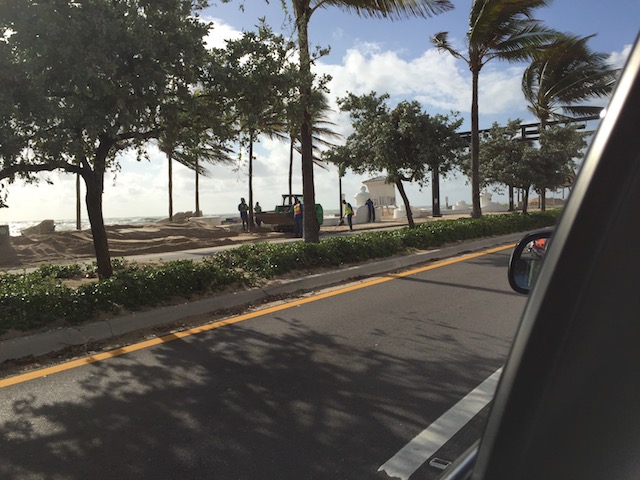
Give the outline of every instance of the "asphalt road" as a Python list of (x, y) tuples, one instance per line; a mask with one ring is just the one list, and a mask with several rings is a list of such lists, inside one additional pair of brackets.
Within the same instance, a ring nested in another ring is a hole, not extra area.
[[(428, 464), (434, 457), (448, 459), (463, 451), (476, 438), (484, 418), (468, 408), (469, 392), (476, 394), (503, 364), (526, 298), (510, 291), (506, 278), (509, 249), (456, 262), (446, 261), (411, 273), (351, 284), (220, 323), (208, 330), (117, 352), (117, 356), (42, 377), (38, 377), (0, 389), (0, 479), (26, 479), (339, 479), (402, 478), (421, 479), (436, 478), (441, 471)], [(452, 426), (461, 418), (459, 405), (471, 420), (458, 434)], [(444, 447), (424, 457), (438, 441)], [(486, 411), (486, 403), (474, 402), (478, 411)]]

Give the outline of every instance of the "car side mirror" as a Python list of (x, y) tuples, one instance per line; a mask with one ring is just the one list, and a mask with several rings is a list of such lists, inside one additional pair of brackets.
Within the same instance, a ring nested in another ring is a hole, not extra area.
[(542, 265), (546, 251), (550, 242), (550, 238), (552, 234), (552, 229), (529, 233), (519, 241), (511, 255), (508, 271), (508, 277), (510, 285), (514, 291), (519, 293), (528, 294), (532, 288)]

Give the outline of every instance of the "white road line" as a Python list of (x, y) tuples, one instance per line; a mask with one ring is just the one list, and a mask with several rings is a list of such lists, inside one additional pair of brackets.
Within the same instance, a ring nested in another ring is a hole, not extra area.
[(398, 478), (402, 480), (406, 480), (429, 458), (459, 431), (463, 427), (483, 408), (491, 401), (494, 395), (502, 369), (500, 368), (427, 428), (420, 433), (377, 470), (385, 471), (389, 477)]

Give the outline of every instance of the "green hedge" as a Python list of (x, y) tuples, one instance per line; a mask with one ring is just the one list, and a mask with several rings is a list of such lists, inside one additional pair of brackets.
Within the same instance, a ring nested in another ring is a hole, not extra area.
[(30, 273), (0, 275), (0, 334), (12, 329), (26, 331), (62, 321), (72, 324), (91, 321), (101, 312), (115, 312), (157, 305), (170, 301), (172, 297), (188, 298), (193, 295), (211, 293), (229, 286), (246, 286), (296, 270), (304, 270), (316, 267), (332, 267), (395, 255), (415, 249), (428, 249), (459, 241), (531, 230), (556, 224), (559, 214), (558, 209), (546, 212), (535, 212), (528, 215), (517, 214), (491, 215), (476, 219), (443, 220), (418, 224), (415, 229), (403, 228), (392, 230), (364, 232), (358, 235), (329, 237), (316, 244), (297, 242), (278, 244), (268, 243), (248, 244), (210, 256), (199, 262), (187, 261), (173, 261), (156, 266), (140, 265), (119, 259), (113, 260), (114, 276), (104, 281), (92, 281), (73, 289), (62, 280), (95, 276), (95, 266), (69, 265), (65, 266), (45, 265)]

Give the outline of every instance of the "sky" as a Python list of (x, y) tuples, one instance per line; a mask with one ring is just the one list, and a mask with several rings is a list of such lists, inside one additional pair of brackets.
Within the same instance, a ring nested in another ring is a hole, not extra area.
[[(453, 0), (454, 10), (428, 19), (390, 20), (362, 18), (334, 7), (317, 10), (312, 17), (309, 29), (311, 46), (330, 47), (330, 53), (317, 62), (315, 73), (330, 75), (331, 120), (336, 123), (334, 129), (346, 138), (351, 130), (347, 116), (338, 112), (336, 99), (348, 94), (388, 93), (390, 108), (402, 100), (418, 100), (429, 115), (457, 112), (463, 120), (462, 131), (470, 131), (471, 76), (465, 63), (435, 49), (428, 40), (436, 33), (447, 30), (451, 42), (459, 50), (465, 51), (465, 37), (472, 0)], [(622, 66), (638, 33), (640, 4), (637, 0), (553, 0), (549, 6), (536, 11), (535, 16), (548, 26), (567, 33), (582, 35), (596, 34), (589, 44), (593, 50), (607, 54), (614, 65)], [(121, 171), (106, 176), (103, 209), (105, 218), (169, 216), (167, 158), (150, 145), (150, 161), (137, 161), (132, 151), (119, 156)], [(35, 185), (16, 182), (9, 186), (8, 208), (0, 209), (0, 222), (74, 219), (76, 215), (76, 180), (72, 174), (54, 173), (40, 174), (41, 181)], [(495, 121), (503, 125), (509, 119), (519, 118), (525, 122), (535, 121), (527, 110), (520, 86), (525, 64), (492, 60), (480, 73), (480, 128), (489, 128)], [(223, 47), (225, 39), (240, 37), (242, 31), (255, 31), (259, 18), (264, 18), (275, 32), (291, 35), (280, 0), (233, 0), (229, 3), (214, 2), (199, 14), (214, 25), (206, 40), (209, 46)], [(248, 197), (248, 167), (238, 161), (232, 166), (208, 166), (209, 176), (200, 178), (200, 206), (204, 215), (236, 214), (240, 197)], [(255, 152), (253, 191), (263, 210), (273, 209), (288, 188), (288, 143), (261, 138)], [(174, 162), (173, 175), (173, 213), (195, 210), (195, 174)], [(315, 167), (316, 200), (327, 210), (339, 209), (339, 187), (337, 169)], [(464, 176), (458, 173), (441, 180), (441, 205), (453, 205), (461, 200), (471, 204), (471, 188)], [(371, 175), (356, 175), (349, 171), (342, 181), (343, 192), (349, 202)], [(431, 185), (407, 187), (412, 206), (429, 206), (431, 202)], [(303, 192), (299, 162), (294, 175), (294, 194)], [(506, 202), (505, 191), (492, 193), (494, 202)], [(86, 209), (82, 201), (82, 217), (86, 220)], [(588, 129), (597, 128), (597, 122), (590, 122)]]

